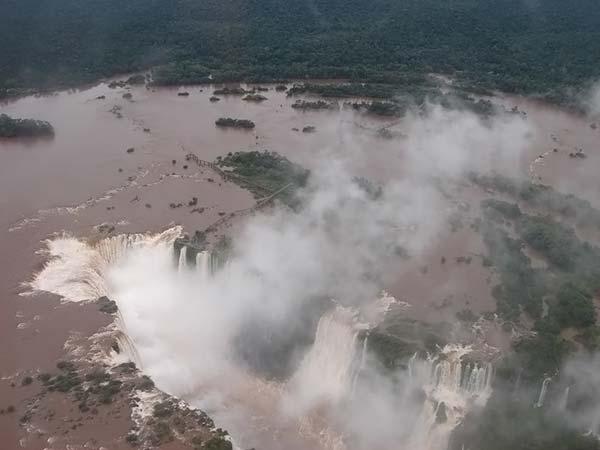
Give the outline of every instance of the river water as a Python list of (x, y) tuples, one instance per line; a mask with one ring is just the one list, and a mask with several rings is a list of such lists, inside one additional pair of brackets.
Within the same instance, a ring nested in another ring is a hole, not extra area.
[[(218, 103), (209, 102), (214, 87), (188, 87), (189, 97), (177, 96), (178, 89), (148, 89), (142, 86), (112, 89), (104, 82), (94, 87), (37, 97), (31, 96), (0, 105), (0, 113), (51, 121), (57, 134), (52, 140), (0, 140), (0, 239), (3, 249), (0, 255), (2, 285), (6, 294), (0, 308), (0, 339), (10, 350), (0, 355), (0, 377), (10, 377), (24, 369), (51, 365), (61, 354), (63, 341), (75, 329), (91, 334), (99, 327), (98, 321), (77, 310), (62, 308), (53, 297), (24, 300), (22, 284), (41, 268), (47, 256), (36, 253), (45, 246), (42, 241), (64, 231), (79, 238), (102, 239), (95, 226), (108, 221), (121, 233), (157, 231), (178, 223), (190, 231), (205, 228), (223, 215), (254, 205), (252, 195), (233, 184), (215, 178), (214, 174), (184, 161), (185, 154), (191, 151), (206, 161), (238, 150), (265, 149), (276, 151), (311, 169), (335, 157), (345, 160), (356, 173), (380, 181), (439, 171), (452, 173), (472, 161), (484, 161), (480, 166), (529, 176), (567, 192), (577, 193), (599, 207), (600, 180), (596, 175), (600, 154), (600, 130), (591, 128), (589, 121), (550, 107), (515, 98), (497, 99), (507, 106), (516, 105), (528, 114), (520, 123), (499, 123), (491, 134), (471, 117), (421, 121), (417, 116), (401, 121), (372, 118), (339, 109), (301, 112), (290, 107), (295, 100), (269, 86), (264, 103), (243, 102), (238, 96), (223, 96)], [(477, 312), (493, 311), (494, 303), (490, 293), (493, 275), (479, 265), (440, 265), (442, 255), (450, 261), (464, 255), (481, 253), (483, 249), (479, 236), (469, 231), (468, 224), (461, 231), (440, 233), (427, 248), (417, 266), (399, 269), (398, 277), (387, 287), (394, 296), (413, 305), (410, 314), (419, 319), (451, 320), (456, 312), (468, 307)], [(256, 128), (250, 131), (218, 129), (213, 122), (221, 116), (254, 120)], [(0, 417), (0, 435), (8, 442), (18, 442), (17, 425)], [(493, 149), (516, 148), (508, 157), (474, 153), (488, 142)], [(169, 203), (186, 203), (195, 196), (205, 212), (192, 214), (190, 207), (171, 209)], [(22, 398), (3, 381), (0, 385), (0, 397), (17, 402)], [(397, 135), (390, 140), (379, 137), (376, 129), (390, 124)], [(476, 206), (481, 194), (464, 187), (464, 199)], [(588, 158), (570, 158), (568, 154), (582, 148)], [(447, 155), (466, 147), (471, 151), (456, 158)], [(317, 127), (315, 133), (296, 132), (309, 124)], [(133, 95), (131, 101), (122, 97), (127, 91)]]

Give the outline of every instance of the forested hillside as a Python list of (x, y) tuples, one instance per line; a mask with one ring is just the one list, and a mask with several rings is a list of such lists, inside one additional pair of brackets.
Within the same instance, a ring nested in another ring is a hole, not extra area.
[(100, 77), (163, 65), (155, 77), (161, 83), (199, 82), (211, 73), (218, 80), (266, 79), (294, 77), (342, 77), (385, 82), (414, 82), (413, 76), (432, 71), (456, 75), (475, 86), (512, 91), (546, 93), (557, 88), (580, 85), (600, 74), (600, 10), (597, 0), (365, 0), (126, 0), (4, 0), (0, 16), (0, 89), (69, 85), (94, 80)]

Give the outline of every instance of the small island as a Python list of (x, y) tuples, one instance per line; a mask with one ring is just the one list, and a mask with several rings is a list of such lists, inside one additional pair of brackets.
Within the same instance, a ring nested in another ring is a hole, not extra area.
[(300, 110), (313, 110), (334, 109), (334, 104), (320, 100), (316, 101), (297, 100), (294, 104), (291, 105), (292, 108)]
[(45, 121), (30, 119), (24, 119), (12, 118), (5, 114), (0, 114), (0, 138), (33, 137), (49, 137), (54, 136), (54, 130), (52, 126), (49, 122)]
[(267, 100), (267, 97), (264, 96), (260, 94), (248, 94), (242, 98), (242, 100), (252, 102), (261, 102)]
[(220, 89), (216, 89), (213, 93), (213, 95), (217, 96), (218, 95), (241, 95), (250, 94), (254, 92), (252, 91), (248, 91), (244, 89), (241, 87), (225, 87)]
[(251, 120), (243, 119), (224, 118), (222, 117), (215, 121), (216, 126), (221, 127), (239, 128), (248, 129), (252, 129), (256, 126)]

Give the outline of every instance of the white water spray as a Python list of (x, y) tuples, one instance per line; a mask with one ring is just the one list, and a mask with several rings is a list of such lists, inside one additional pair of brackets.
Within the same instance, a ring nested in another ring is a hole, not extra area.
[(314, 344), (301, 363), (299, 368), (290, 381), (290, 388), (291, 394), (294, 399), (294, 408), (298, 408), (302, 411), (322, 402), (334, 404), (344, 398), (351, 388), (352, 384), (352, 370), (356, 355), (357, 347), (356, 343), (359, 331), (367, 327), (358, 322), (357, 311), (337, 305), (331, 312), (327, 313), (319, 320)]
[[(335, 423), (345, 417), (344, 409), (353, 404), (355, 391), (360, 391), (359, 373), (369, 376), (367, 338), (360, 342), (358, 336), (381, 321), (395, 300), (384, 293), (379, 300), (362, 305), (360, 310), (337, 305), (322, 316), (317, 327), (314, 343), (302, 359), (298, 369), (286, 384), (269, 382), (246, 372), (232, 360), (231, 340), (248, 310), (244, 295), (264, 292), (261, 279), (234, 260), (216, 272), (210, 252), (200, 252), (196, 257), (196, 268), (187, 267), (187, 253), (179, 253), (177, 268), (173, 263), (173, 242), (182, 230), (176, 228), (157, 235), (138, 235), (109, 238), (93, 245), (71, 238), (47, 242), (51, 260), (30, 285), (36, 289), (56, 292), (70, 300), (79, 301), (106, 295), (117, 302), (120, 316), (117, 325), (122, 332), (119, 344), (122, 352), (151, 375), (158, 387), (206, 410), (221, 426), (230, 430), (241, 445), (256, 445), (267, 450), (285, 447), (296, 450), (315, 449), (345, 449), (344, 436)], [(470, 403), (484, 401), (489, 390), (491, 367), (477, 364), (463, 367), (460, 360), (470, 349), (458, 346), (448, 346), (436, 357), (421, 359), (415, 355), (410, 359), (408, 374), (413, 384), (426, 390), (427, 402), (405, 448), (420, 450), (445, 450), (450, 432), (466, 413)], [(444, 403), (447, 419), (445, 423), (435, 422)], [(240, 290), (231, 280), (243, 281), (244, 290)]]
[(567, 386), (564, 391), (560, 401), (559, 408), (561, 411), (565, 411), (567, 408), (570, 390), (570, 386)]
[(207, 251), (202, 251), (196, 254), (196, 269), (201, 278), (203, 282), (206, 282), (213, 272), (212, 263), (212, 255)]
[[(413, 385), (422, 387), (427, 396), (425, 404), (420, 416), (415, 424), (408, 448), (431, 449), (446, 449), (452, 430), (459, 424), (473, 404), (484, 405), (491, 394), (491, 382), (493, 371), (491, 364), (468, 363), (464, 364), (462, 358), (472, 351), (469, 346), (454, 345), (446, 345), (439, 354), (422, 359), (416, 354), (411, 357), (408, 364), (408, 373)], [(443, 403), (444, 407), (443, 419), (440, 419), (440, 409)]]
[(180, 250), (178, 264), (178, 269), (180, 272), (184, 270), (188, 267), (187, 260), (187, 246), (184, 245)]
[(548, 377), (544, 379), (542, 384), (537, 402), (535, 403), (535, 407), (538, 408), (543, 407), (544, 403), (546, 397), (548, 386), (552, 378)]

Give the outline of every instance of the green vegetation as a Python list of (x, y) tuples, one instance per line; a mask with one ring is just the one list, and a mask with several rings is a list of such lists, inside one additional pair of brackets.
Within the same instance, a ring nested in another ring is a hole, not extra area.
[(394, 370), (405, 365), (407, 360), (417, 352), (425, 353), (430, 352), (435, 352), (447, 343), (450, 331), (447, 324), (431, 324), (401, 317), (387, 316), (383, 323), (371, 331), (368, 336), (368, 348), (378, 359), (386, 369)]
[(118, 308), (116, 302), (112, 300), (105, 296), (98, 298), (97, 302), (100, 311), (104, 313), (112, 315), (112, 314), (116, 314), (118, 312)]
[(469, 173), (469, 180), (485, 189), (509, 195), (515, 199), (523, 202), (532, 207), (540, 208), (550, 214), (554, 214), (567, 219), (571, 219), (579, 226), (589, 226), (600, 227), (600, 210), (593, 208), (589, 202), (570, 194), (565, 194), (555, 191), (552, 187), (538, 184), (534, 184), (529, 181), (521, 181), (498, 174), (484, 175)]
[(514, 395), (506, 387), (495, 389), (485, 408), (481, 409), (477, 408), (467, 416), (463, 422), (453, 433), (449, 450), (472, 449), (501, 450), (600, 450), (600, 443), (595, 436), (584, 434), (586, 430), (573, 428), (559, 415), (555, 415), (543, 408), (534, 408), (532, 399), (528, 397), (524, 399)]
[(266, 151), (261, 152), (257, 151), (229, 153), (226, 157), (217, 157), (216, 164), (227, 172), (233, 175), (233, 181), (247, 188), (259, 198), (267, 197), (288, 185), (291, 185), (282, 192), (278, 198), (290, 206), (296, 203), (294, 193), (296, 189), (305, 185), (310, 172), (275, 152)]
[[(600, 292), (600, 249), (580, 240), (572, 229), (546, 216), (535, 216), (522, 213), (517, 205), (497, 200), (486, 200), (482, 202), (485, 220), (480, 229), (489, 253), (487, 258), (500, 274), (500, 283), (492, 290), (497, 302), (497, 310), (507, 320), (518, 321), (522, 310), (536, 320), (534, 327), (535, 334), (519, 341), (515, 346), (517, 360), (513, 367), (523, 367), (523, 378), (531, 380), (538, 380), (547, 374), (555, 373), (561, 365), (564, 357), (579, 343), (590, 349), (597, 348), (600, 334), (596, 325), (596, 310), (593, 297)], [(521, 251), (525, 244), (548, 262), (548, 269), (532, 269), (530, 259)], [(511, 238), (506, 231), (494, 223), (513, 223), (518, 238)], [(574, 328), (578, 333), (573, 342), (562, 338), (561, 331), (566, 328)], [(514, 186), (501, 180), (498, 186)]]
[(0, 138), (34, 137), (46, 137), (54, 135), (54, 130), (52, 126), (49, 122), (30, 119), (15, 119), (5, 114), (0, 114)]
[(57, 375), (52, 377), (43, 383), (49, 391), (56, 391), (66, 393), (80, 386), (83, 380), (81, 378), (78, 374), (73, 364), (71, 363), (60, 362), (56, 365), (63, 373)]
[(159, 418), (163, 418), (171, 416), (175, 411), (175, 407), (172, 401), (166, 400), (167, 401), (160, 402), (154, 405), (153, 410), (153, 416)]
[(223, 87), (225, 88), (218, 89), (213, 92), (213, 95), (243, 95), (252, 93), (254, 91), (248, 91), (240, 87)]
[(597, 55), (600, 51), (600, 12), (594, 0), (582, 0), (574, 4), (556, 0), (534, 3), (515, 0), (469, 0), (460, 2), (367, 0), (296, 2), (287, 0), (218, 2), (191, 2), (187, 0), (160, 2), (107, 0), (103, 2), (66, 0), (46, 4), (37, 0), (10, 1), (3, 6), (0, 25), (0, 91), (7, 96), (30, 89), (86, 83), (105, 76), (159, 66), (153, 74), (155, 84), (181, 84), (232, 81), (275, 81), (294, 78), (344, 78), (351, 81), (396, 84), (414, 84), (429, 72), (455, 75), (463, 82), (483, 91), (498, 89), (509, 92), (538, 93), (551, 101), (568, 102), (564, 86), (581, 86), (600, 73)]
[(357, 184), (359, 187), (365, 191), (371, 200), (378, 200), (383, 194), (383, 188), (381, 185), (373, 183), (372, 181), (364, 177), (354, 177), (353, 182)]
[(253, 129), (255, 126), (254, 122), (246, 119), (221, 118), (220, 118), (215, 121), (216, 126), (223, 127), (239, 128), (248, 129)]
[(530, 315), (535, 318), (540, 317), (542, 310), (542, 298), (546, 291), (543, 273), (532, 268), (529, 258), (521, 252), (521, 242), (510, 237), (507, 232), (489, 223), (485, 223), (481, 229), (484, 241), (488, 249), (487, 259), (498, 270), (500, 277), (500, 283), (492, 289), (492, 293), (497, 302), (497, 311), (508, 320), (517, 320), (522, 309)]
[(334, 104), (320, 100), (319, 101), (315, 101), (297, 100), (291, 107), (295, 109), (302, 110), (315, 110), (332, 109), (336, 106)]
[(138, 437), (135, 433), (131, 432), (127, 434), (125, 439), (130, 445), (134, 447), (137, 446), (138, 442)]
[(592, 294), (571, 282), (567, 282), (560, 287), (556, 295), (557, 301), (554, 314), (561, 327), (572, 327), (581, 328), (591, 326), (596, 323), (596, 313), (592, 299)]
[[(387, 84), (367, 83), (352, 83), (322, 84), (305, 83), (301, 84), (294, 84), (287, 92), (287, 97), (303, 94), (313, 94), (325, 97), (339, 98), (356, 97), (361, 97), (380, 98), (384, 99), (394, 97), (398, 92), (398, 88), (392, 85)], [(419, 84), (423, 84), (425, 80), (419, 77), (415, 81)]]
[[(501, 284), (495, 292), (513, 292), (505, 300), (523, 299), (518, 292), (535, 292), (534, 305), (539, 305), (543, 295), (555, 297), (558, 303), (550, 310), (560, 312), (557, 322), (563, 325), (587, 326), (595, 323), (595, 316), (592, 300), (593, 294), (600, 290), (600, 249), (578, 239), (573, 230), (545, 216), (534, 216), (523, 214), (513, 205), (498, 201), (484, 201), (487, 208), (494, 204), (494, 213), (504, 212), (504, 218), (515, 220), (515, 230), (523, 241), (510, 238), (506, 232), (487, 223), (483, 230), (483, 237), (489, 251), (489, 258), (492, 264), (498, 268), (502, 279)], [(550, 263), (549, 270), (542, 274), (540, 270), (531, 269), (530, 261), (521, 251), (522, 244), (527, 244)], [(527, 302), (515, 302), (524, 307), (532, 317), (539, 317), (539, 307), (526, 309)], [(588, 319), (575, 319), (573, 315), (588, 314)], [(577, 313), (569, 308), (583, 309)]]
[(122, 363), (115, 368), (119, 373), (126, 374), (132, 374), (136, 372), (137, 370), (136, 364), (133, 362), (124, 362), (126, 363)]
[(142, 391), (150, 391), (154, 389), (155, 385), (151, 378), (146, 375), (142, 375), (139, 382), (138, 382), (136, 388)]
[(174, 438), (173, 432), (167, 423), (162, 421), (158, 421), (153, 424), (152, 428), (153, 432), (150, 438), (151, 443), (156, 446), (172, 441)]
[(505, 217), (512, 220), (518, 219), (521, 215), (521, 211), (518, 205), (495, 199), (487, 199), (483, 201), (482, 200), (481, 205), (484, 213), (487, 217), (497, 221), (501, 218)]
[(146, 80), (145, 76), (141, 74), (137, 74), (137, 75), (130, 76), (126, 81), (127, 84), (132, 85), (141, 85), (145, 84)]
[(231, 442), (228, 438), (228, 433), (220, 428), (216, 428), (216, 434), (204, 443), (203, 448), (209, 450), (232, 450), (232, 446)]

